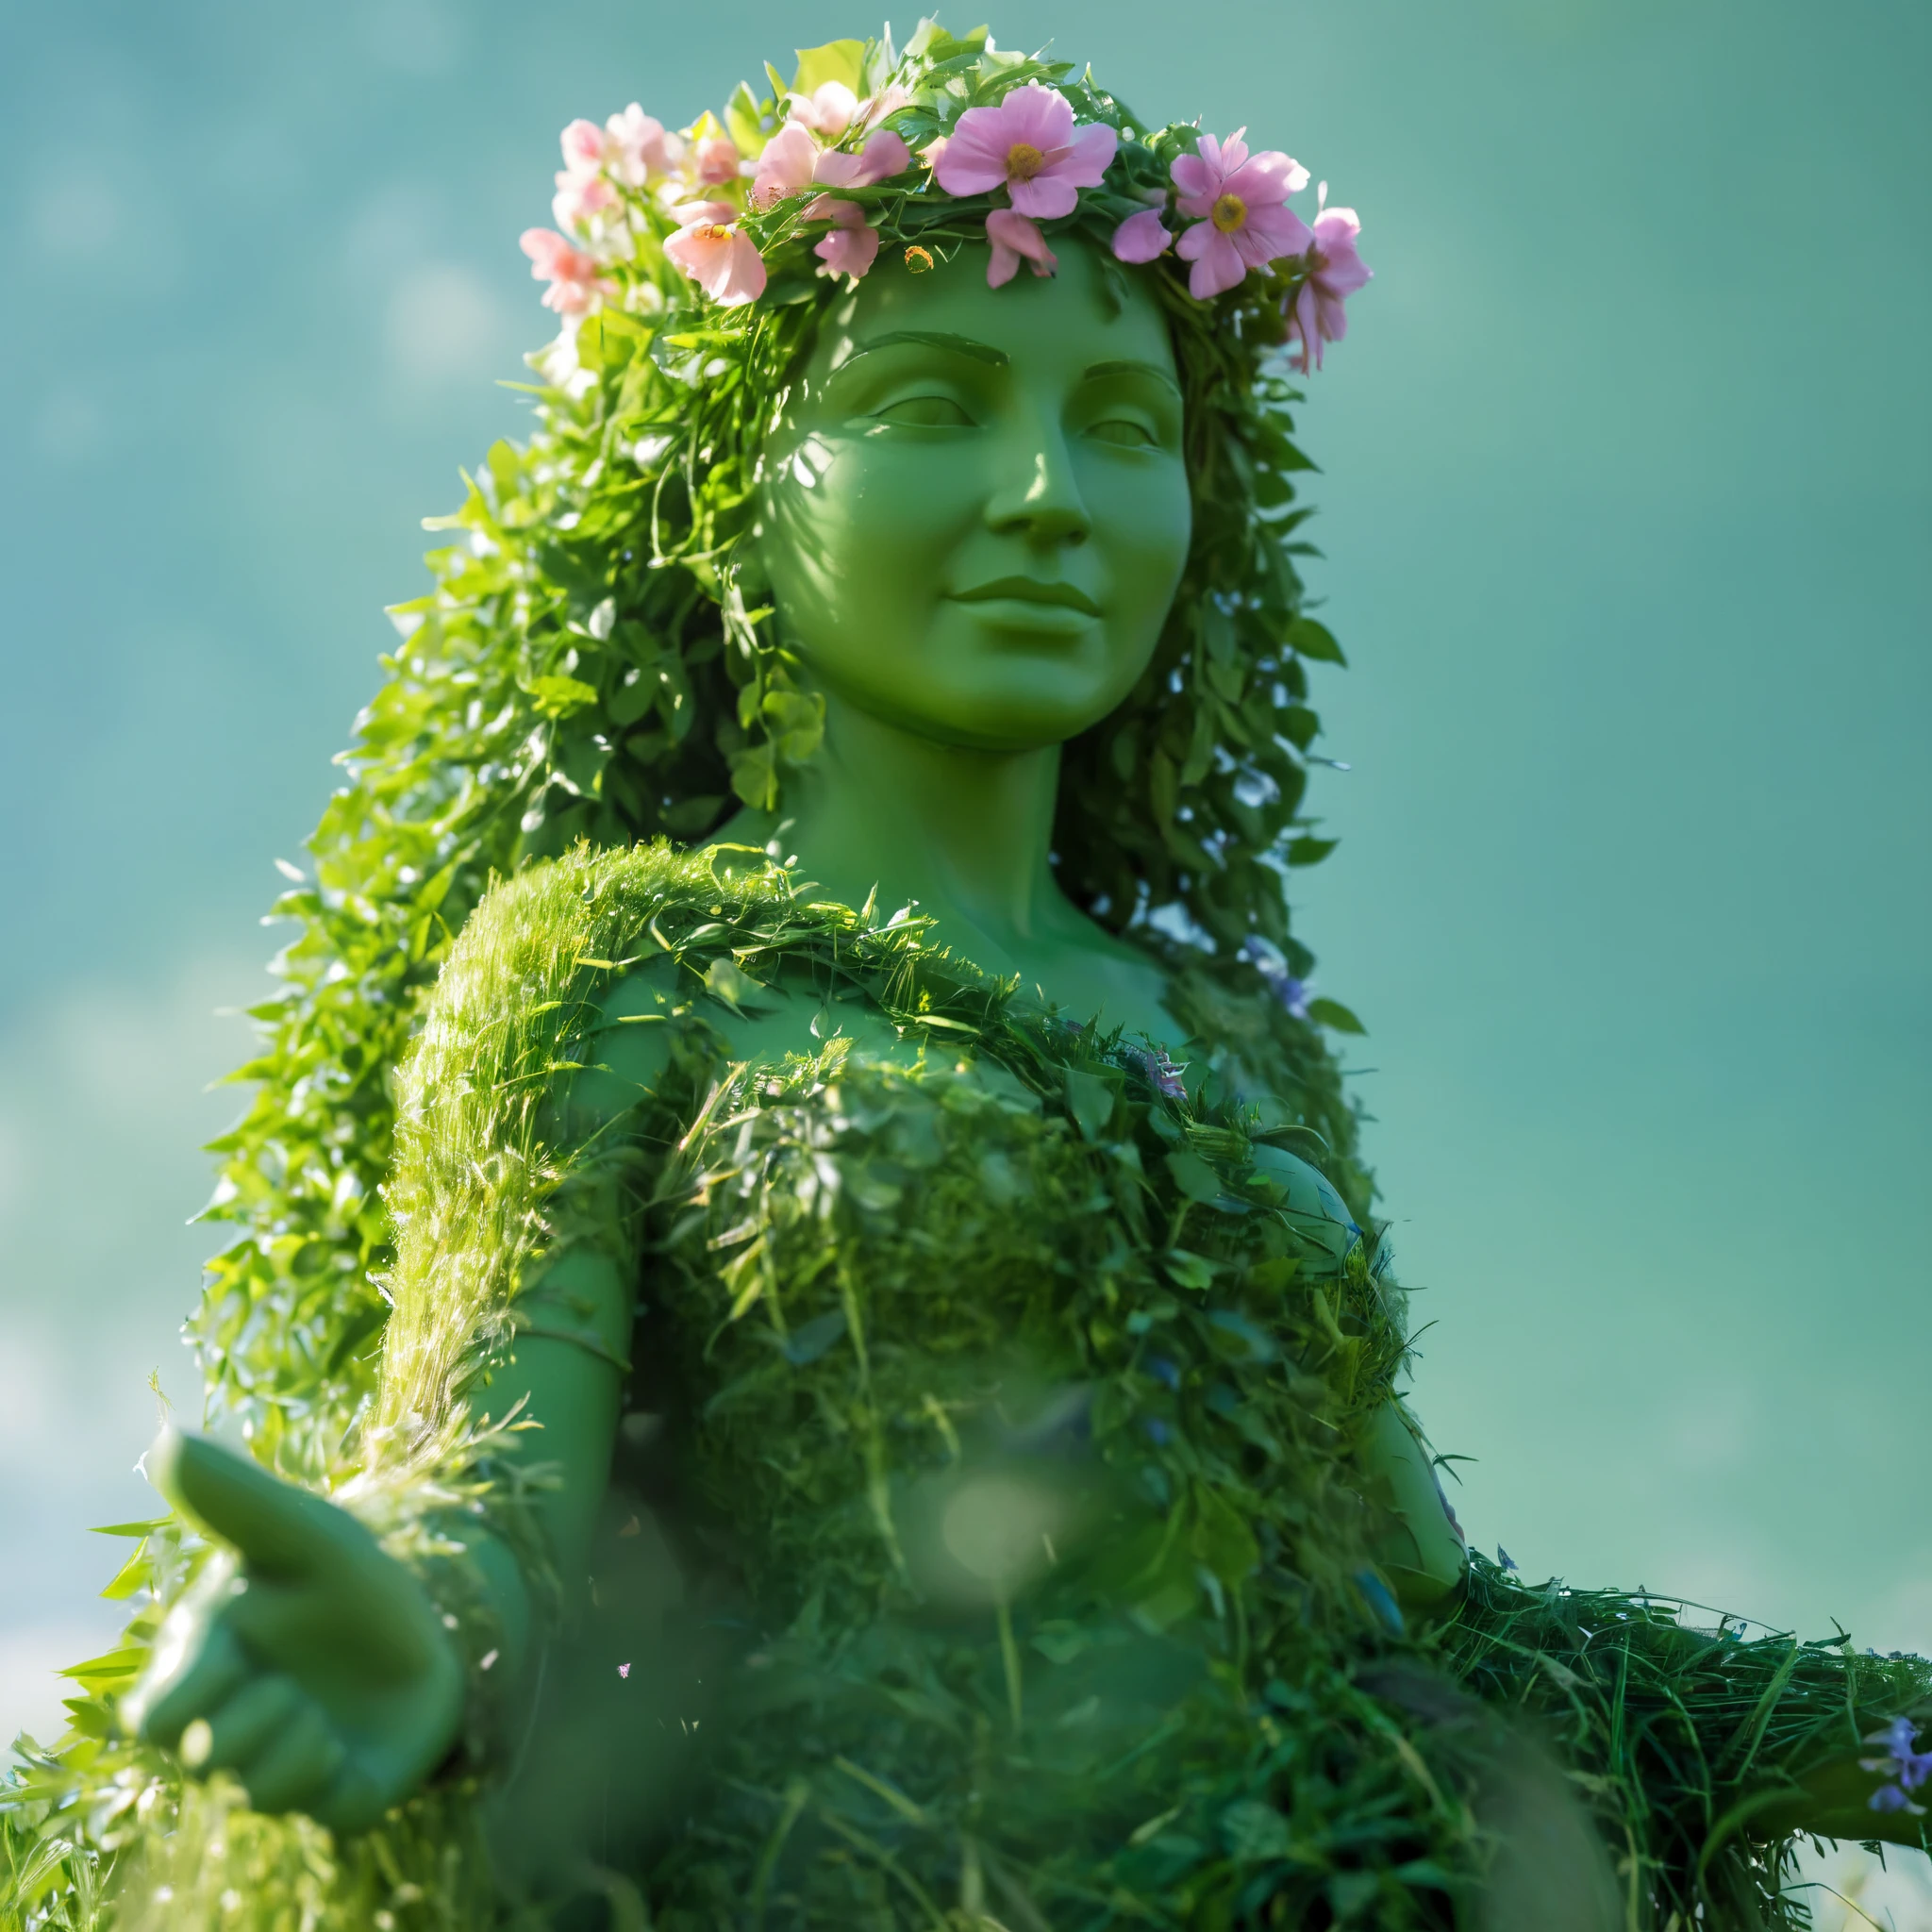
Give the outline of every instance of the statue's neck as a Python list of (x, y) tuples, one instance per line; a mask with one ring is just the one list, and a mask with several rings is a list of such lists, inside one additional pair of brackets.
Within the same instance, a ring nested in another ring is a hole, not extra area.
[(1074, 915), (1052, 878), (1049, 856), (1060, 761), (1058, 745), (1009, 753), (945, 745), (878, 720), (828, 695), (824, 743), (806, 767), (786, 776), (784, 851), (797, 854), (799, 873), (837, 898), (860, 905), (875, 886), (881, 916), (910, 901), (940, 921), (946, 941), (994, 971), (1010, 970)]

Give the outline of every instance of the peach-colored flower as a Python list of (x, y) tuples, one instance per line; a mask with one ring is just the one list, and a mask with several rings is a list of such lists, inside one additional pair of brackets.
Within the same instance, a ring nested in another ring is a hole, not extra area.
[(1057, 270), (1058, 262), (1034, 220), (1012, 209), (992, 209), (986, 218), (986, 232), (991, 250), (987, 277), (989, 287), (1001, 287), (1013, 277), (1023, 258), (1028, 261), (1036, 276), (1052, 275)]
[(1270, 150), (1251, 156), (1241, 129), (1223, 145), (1210, 135), (1201, 136), (1198, 154), (1177, 158), (1171, 167), (1180, 214), (1194, 218), (1178, 242), (1177, 254), (1193, 263), (1189, 289), (1197, 299), (1205, 300), (1237, 286), (1252, 269), (1265, 268), (1270, 261), (1302, 252), (1310, 242), (1310, 230), (1285, 204), (1288, 196), (1307, 185), (1307, 171), (1284, 153)]
[(682, 158), (683, 142), (634, 102), (600, 126), (585, 118), (572, 121), (560, 136), (566, 175), (575, 178), (591, 177), (602, 173), (622, 185), (637, 188), (672, 171)]
[(683, 158), (683, 142), (634, 102), (607, 121), (605, 167), (614, 179), (629, 187), (643, 187), (649, 179), (673, 172)]
[(560, 228), (581, 234), (591, 230), (619, 206), (619, 195), (604, 174), (579, 175), (565, 169), (557, 175), (558, 191), (553, 199), (553, 216)]
[(1115, 130), (1099, 123), (1075, 129), (1072, 105), (1061, 93), (1032, 81), (1008, 92), (995, 107), (971, 108), (961, 116), (934, 165), (935, 179), (947, 193), (959, 197), (985, 194), (1006, 186), (1013, 208), (1024, 216), (1052, 220), (1074, 212), (1079, 188), (1098, 186), (1117, 149)]
[(664, 255), (722, 306), (738, 306), (757, 299), (766, 288), (767, 273), (755, 243), (737, 223), (737, 209), (722, 202), (698, 202), (679, 208), (675, 214), (685, 225), (664, 242)]
[(520, 238), (521, 248), (532, 260), (532, 277), (552, 284), (542, 297), (543, 304), (561, 316), (579, 317), (619, 292), (615, 283), (599, 275), (599, 264), (593, 257), (575, 246), (567, 237), (550, 230), (531, 228)]
[(575, 175), (590, 175), (600, 171), (605, 163), (605, 131), (594, 123), (579, 117), (567, 125), (559, 138), (566, 171)]
[(1306, 257), (1306, 277), (1288, 310), (1290, 339), (1299, 342), (1298, 366), (1307, 373), (1311, 354), (1315, 368), (1321, 368), (1324, 343), (1342, 340), (1346, 331), (1345, 299), (1372, 279), (1372, 272), (1360, 259), (1357, 249), (1360, 224), (1354, 208), (1325, 208), (1326, 183), (1320, 190), (1323, 206), (1317, 217)]
[(859, 112), (858, 98), (850, 88), (836, 79), (822, 84), (809, 95), (789, 93), (785, 98), (790, 110), (787, 125), (803, 125), (829, 141), (841, 137)]
[(714, 134), (698, 140), (691, 150), (691, 171), (694, 180), (705, 186), (722, 186), (738, 179), (741, 170), (741, 157), (738, 148), (728, 137)]

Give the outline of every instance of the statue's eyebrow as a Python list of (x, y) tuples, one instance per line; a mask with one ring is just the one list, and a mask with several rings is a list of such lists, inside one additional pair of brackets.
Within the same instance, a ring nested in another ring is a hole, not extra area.
[(907, 344), (936, 348), (969, 358), (997, 368), (1008, 367), (1010, 359), (1005, 352), (969, 338), (952, 334), (922, 331), (893, 331), (856, 344), (836, 367), (841, 371), (864, 355), (885, 348)]
[(1174, 391), (1177, 396), (1181, 393), (1178, 383), (1171, 371), (1149, 361), (1131, 359), (1104, 361), (1091, 365), (1085, 371), (1083, 379), (1093, 379), (1109, 375), (1129, 375), (1151, 376)]

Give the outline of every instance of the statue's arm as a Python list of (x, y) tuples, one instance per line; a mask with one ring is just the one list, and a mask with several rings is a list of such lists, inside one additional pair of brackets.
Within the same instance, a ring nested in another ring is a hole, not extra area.
[(1357, 1451), (1365, 1494), (1381, 1520), (1373, 1551), (1406, 1611), (1424, 1614), (1443, 1605), (1461, 1585), (1467, 1567), (1467, 1550), (1462, 1532), (1440, 1485), (1427, 1444), (1401, 1401), (1391, 1395), (1374, 1413)]
[[(179, 1753), (190, 1771), (234, 1773), (258, 1810), (304, 1810), (338, 1830), (366, 1827), (439, 1769), (460, 1736), (471, 1694), (451, 1613), (410, 1565), (387, 1553), (356, 1515), (209, 1442), (173, 1437), (150, 1466), (171, 1498), (224, 1545), (172, 1614), (123, 1716), (146, 1738)], [(541, 1548), (568, 1608), (583, 1579), (592, 1523), (608, 1478), (635, 1300), (627, 1240), (611, 1231), (530, 1257), (509, 1307), (512, 1338), (464, 1397), (473, 1414), (503, 1420), (513, 1408), (533, 1426), (510, 1431), (497, 1452), (543, 1480), (532, 1489), (520, 1546)], [(612, 1140), (669, 1059), (658, 1018), (666, 1003), (647, 970), (608, 988), (569, 1085), (546, 1096), (546, 1128), (557, 1155)], [(539, 1580), (491, 1521), (456, 1512), (431, 1524), (466, 1573), (466, 1608), (481, 1611), (493, 1641), (475, 1667), (491, 1671), (489, 1701), (514, 1716), (522, 1707), (538, 1633)], [(408, 1347), (442, 1353), (436, 1305), (399, 1301), (397, 1313), (415, 1332)], [(436, 1205), (433, 1186), (419, 1192), (417, 1207)], [(429, 1091), (426, 1105), (454, 1104), (451, 1095)]]

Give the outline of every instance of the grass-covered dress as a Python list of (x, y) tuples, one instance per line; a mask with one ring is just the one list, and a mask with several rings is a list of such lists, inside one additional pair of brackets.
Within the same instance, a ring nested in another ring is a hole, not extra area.
[[(1705, 1901), (1740, 1925), (1775, 1920), (1776, 1849), (1751, 1842), (1738, 1801), (1917, 1693), (1920, 1666), (1689, 1629), (1650, 1601), (1522, 1588), (1478, 1561), (1462, 1600), (1430, 1629), (1405, 1621), (1373, 1558), (1381, 1524), (1356, 1455), (1404, 1360), (1403, 1317), (1334, 1064), (1315, 1033), (1241, 974), (1176, 957), (1169, 1006), (1192, 1038), (1181, 1071), (1156, 1046), (1028, 1010), (912, 922), (818, 903), (745, 852), (687, 855), (666, 845), (569, 855), (498, 888), (471, 918), (442, 975), (405, 1085), (392, 1197), (400, 1235), (381, 1407), (391, 1425), (489, 1407), (489, 1365), (516, 1345), (519, 1288), (558, 1246), (593, 1243), (634, 1271), (640, 1295), (617, 1464), (585, 1615), (523, 1751), (523, 1816), (548, 1792), (666, 1928), (1008, 1925), (1443, 1924), (1483, 1857), (1484, 1769), (1517, 1745), (1484, 1711), (1529, 1706), (1604, 1820), (1638, 1925)], [(628, 981), (622, 1024), (661, 1029), (660, 1076), (628, 1111), (586, 1124), (570, 1084), (608, 1044), (610, 990)], [(823, 1004), (811, 1057), (734, 1058), (746, 1015), (805, 991)]]

